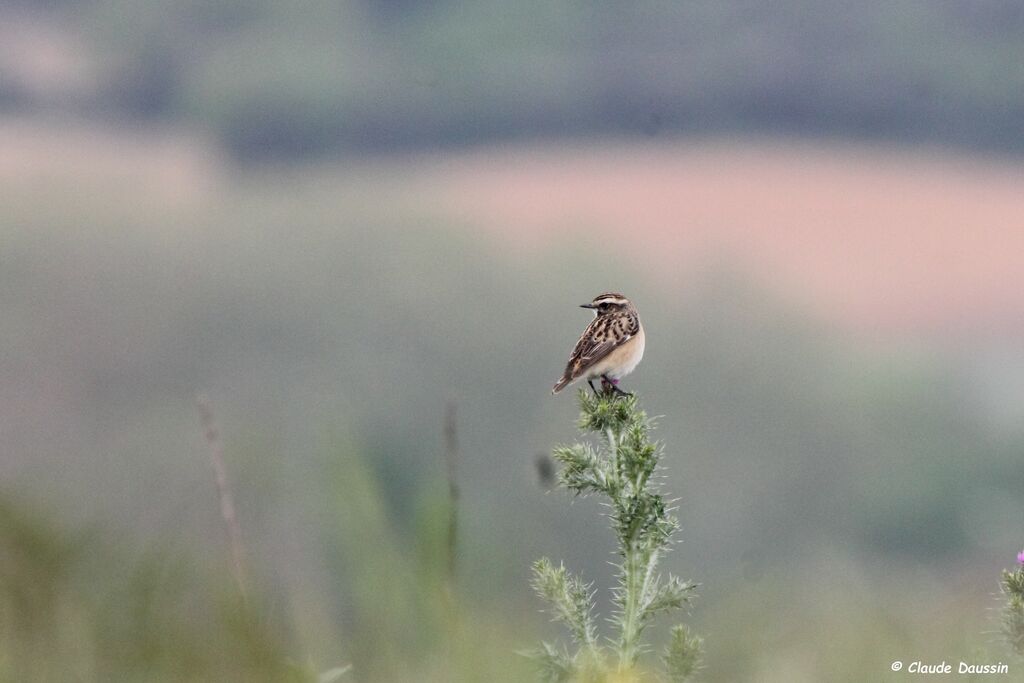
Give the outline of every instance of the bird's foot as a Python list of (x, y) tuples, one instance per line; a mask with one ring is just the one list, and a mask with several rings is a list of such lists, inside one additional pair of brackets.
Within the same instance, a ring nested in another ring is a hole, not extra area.
[(602, 384), (602, 388), (607, 395), (616, 395), (626, 397), (634, 395), (630, 392), (626, 392), (618, 387), (619, 380), (615, 378), (611, 378), (606, 375), (601, 375)]

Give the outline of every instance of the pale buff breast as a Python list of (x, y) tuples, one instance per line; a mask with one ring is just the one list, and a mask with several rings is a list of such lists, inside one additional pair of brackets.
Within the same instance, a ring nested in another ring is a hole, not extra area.
[(613, 379), (619, 379), (632, 372), (643, 357), (645, 345), (645, 332), (641, 323), (638, 333), (624, 344), (615, 349), (586, 372), (587, 379), (592, 379), (605, 375)]

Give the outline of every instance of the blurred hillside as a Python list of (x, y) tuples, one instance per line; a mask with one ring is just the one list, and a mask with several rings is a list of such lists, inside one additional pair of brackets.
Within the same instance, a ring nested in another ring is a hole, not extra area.
[(588, 3), (407, 1), (281, 4), (263, 0), (169, 1), (159, 0), (17, 0), (0, 8), (0, 111), (20, 114), (67, 113), (105, 119), (177, 122), (207, 129), (239, 159), (308, 157), (343, 152), (445, 147), (509, 138), (631, 134), (759, 132), (958, 144), (1008, 152), (1021, 151), (1020, 119), (1024, 118), (1024, 8), (1013, 0), (817, 2), (758, 3), (742, 2), (639, 3), (596, 11)]

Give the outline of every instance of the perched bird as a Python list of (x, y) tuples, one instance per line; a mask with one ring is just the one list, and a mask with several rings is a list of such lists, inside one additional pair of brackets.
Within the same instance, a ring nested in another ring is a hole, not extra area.
[(635, 306), (622, 294), (610, 292), (599, 295), (590, 303), (580, 306), (594, 311), (596, 317), (585, 330), (573, 349), (562, 377), (556, 382), (552, 390), (553, 395), (580, 377), (585, 377), (592, 390), (597, 393), (592, 381), (600, 377), (603, 389), (629, 395), (617, 387), (620, 379), (631, 372), (641, 360), (645, 346), (645, 334)]

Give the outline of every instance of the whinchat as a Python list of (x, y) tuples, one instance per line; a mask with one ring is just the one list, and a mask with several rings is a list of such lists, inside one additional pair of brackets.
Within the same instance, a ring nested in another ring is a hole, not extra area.
[(601, 294), (588, 303), (580, 306), (594, 311), (595, 317), (585, 330), (571, 352), (565, 371), (552, 390), (553, 395), (581, 377), (585, 377), (596, 395), (593, 380), (599, 377), (602, 381), (602, 388), (622, 394), (628, 394), (617, 387), (620, 379), (633, 371), (643, 356), (645, 345), (645, 334), (636, 308), (626, 297), (619, 293), (610, 292)]

